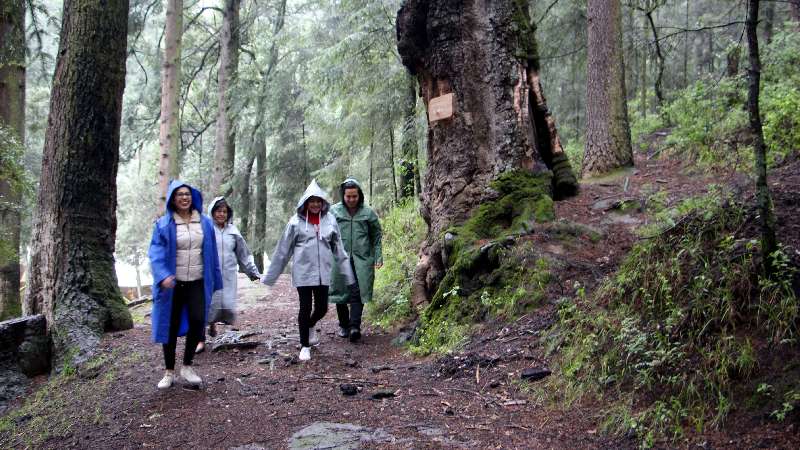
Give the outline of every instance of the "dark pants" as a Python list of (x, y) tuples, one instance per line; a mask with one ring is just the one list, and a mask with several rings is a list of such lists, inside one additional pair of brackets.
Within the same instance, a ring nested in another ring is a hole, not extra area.
[[(328, 304), (328, 286), (320, 285), (318, 286), (309, 286), (297, 287), (300, 303), (298, 318), (299, 330), (301, 346), (305, 347), (309, 347), (309, 332), (310, 328), (315, 326), (319, 320), (323, 318), (327, 312)], [(313, 297), (313, 314), (312, 311), (312, 295)]]
[(350, 294), (346, 304), (336, 304), (337, 314), (340, 328), (351, 329), (355, 328), (360, 329), (363, 310), (363, 304), (361, 300), (361, 295), (354, 265), (352, 257), (350, 261), (356, 283), (350, 287)]
[(170, 319), (169, 340), (167, 344), (163, 344), (165, 366), (167, 370), (174, 370), (176, 354), (177, 337), (180, 326), (182, 312), (185, 307), (188, 311), (189, 327), (186, 337), (183, 366), (191, 366), (196, 347), (204, 333), (205, 310), (204, 283), (201, 279), (195, 281), (187, 282), (177, 281), (173, 294)]

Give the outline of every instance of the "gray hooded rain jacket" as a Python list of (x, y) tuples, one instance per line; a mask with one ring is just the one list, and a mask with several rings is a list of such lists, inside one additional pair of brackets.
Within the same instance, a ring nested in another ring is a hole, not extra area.
[[(348, 255), (345, 251), (337, 221), (333, 215), (329, 213), (330, 203), (326, 195), (316, 182), (312, 181), (297, 204), (296, 213), (291, 217), (279, 242), (272, 256), (269, 268), (262, 281), (266, 285), (273, 285), (290, 259), (293, 259), (292, 272), (292, 282), (294, 287), (330, 285), (332, 266), (334, 259), (347, 284), (351, 285), (355, 283)], [(305, 203), (312, 196), (322, 199), (323, 205), (320, 213), (319, 236), (316, 234), (314, 225), (308, 223), (306, 216)]]
[[(212, 299), (208, 317), (208, 323), (221, 322), (231, 325), (235, 323), (237, 300), (237, 273), (240, 266), (245, 274), (252, 279), (257, 279), (261, 277), (258, 268), (254, 263), (252, 255), (242, 235), (233, 223), (233, 209), (228, 205), (228, 221), (222, 230), (214, 223), (214, 228), (218, 252), (219, 265), (222, 273), (223, 283), (223, 289), (215, 292)], [(214, 207), (220, 202), (226, 199), (223, 197), (215, 197), (208, 208), (208, 216), (213, 218)]]

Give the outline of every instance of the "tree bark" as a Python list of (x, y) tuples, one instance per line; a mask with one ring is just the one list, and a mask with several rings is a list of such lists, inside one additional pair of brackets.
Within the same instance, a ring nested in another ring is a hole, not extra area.
[(182, 15), (183, 11), (183, 0), (166, 0), (167, 5), (164, 41), (165, 41), (164, 57), (162, 65), (161, 84), (161, 108), (159, 142), (161, 152), (159, 162), (159, 207), (155, 214), (160, 215), (164, 209), (168, 184), (171, 178), (178, 178), (180, 173), (178, 159), (181, 142), (181, 138), (179, 118), (179, 92), (181, 81)]
[(587, 116), (587, 136), (582, 168), (583, 177), (600, 175), (619, 168), (633, 165), (633, 157), (628, 119), (623, 58), (620, 6), (619, 0), (589, 0), (588, 7)]
[(256, 152), (257, 142), (254, 141), (253, 146), (255, 147), (250, 151), (244, 173), (240, 180), (239, 199), (239, 208), (241, 223), (240, 231), (245, 239), (250, 239), (251, 235), (250, 223), (251, 209), (250, 205), (251, 203), (251, 176), (256, 157)]
[(428, 225), (427, 241), (423, 246), (413, 282), (412, 302), (416, 305), (427, 302), (436, 291), (445, 271), (439, 238), (448, 227), (465, 221), (477, 206), (494, 195), (487, 186), (501, 174), (513, 170), (541, 173), (549, 166), (554, 170), (554, 191), (557, 196), (575, 193), (577, 183), (561, 146), (553, 118), (549, 114), (539, 81), (539, 70), (534, 28), (528, 16), (527, 1), (507, 0), (491, 2), (406, 0), (399, 11), (397, 19), (398, 49), (404, 65), (417, 77), (426, 109), (433, 98), (450, 93), (454, 94), (454, 113), (451, 118), (429, 123), (427, 144), (428, 166), (422, 196), (421, 212)]
[[(25, 74), (26, 70), (25, 51), (25, 0), (12, 0), (0, 9), (0, 126), (22, 146), (25, 139)], [(18, 186), (14, 186), (10, 178), (0, 178), (0, 299), (0, 321), (17, 317), (21, 314), (20, 289), (20, 259), (21, 195)], [(6, 149), (0, 149), (1, 157), (11, 157), (15, 152), (6, 153)]]
[(216, 127), (216, 155), (210, 192), (215, 195), (229, 195), (232, 190), (232, 185), (228, 182), (233, 178), (235, 155), (235, 127), (232, 115), (232, 108), (230, 96), (235, 85), (238, 70), (239, 32), (239, 22), (240, 0), (225, 0), (223, 23), (220, 35), (220, 64), (218, 72), (218, 115)]
[(113, 256), (116, 230), (116, 179), (118, 163), (122, 99), (125, 79), (126, 46), (129, 2), (125, 0), (92, 1), (88, 0), (66, 0), (64, 6), (60, 43), (52, 90), (37, 205), (34, 216), (29, 284), (24, 306), (26, 314), (44, 313), (47, 320), (58, 368), (62, 362), (81, 363), (91, 356), (103, 332), (131, 328), (132, 320), (117, 285)]
[(267, 150), (265, 137), (262, 135), (256, 140), (256, 158), (257, 168), (256, 191), (255, 214), (255, 229), (253, 250), (255, 257), (255, 262), (260, 271), (264, 272), (264, 261), (267, 213), (268, 188), (267, 177)]
[(790, 0), (790, 15), (792, 19), (795, 23), (795, 27), (796, 31), (800, 31), (800, 0)]
[(763, 267), (766, 274), (771, 274), (773, 270), (769, 256), (777, 249), (775, 230), (775, 219), (767, 180), (766, 147), (764, 139), (759, 107), (760, 81), (760, 74), (761, 70), (757, 31), (759, 8), (759, 0), (749, 0), (746, 30), (749, 53), (748, 100), (749, 123), (754, 140), (753, 144), (755, 160), (757, 206), (761, 223), (761, 246)]

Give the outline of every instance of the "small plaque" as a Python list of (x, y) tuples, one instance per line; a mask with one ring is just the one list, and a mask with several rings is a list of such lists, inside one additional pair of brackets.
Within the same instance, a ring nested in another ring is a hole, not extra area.
[(429, 122), (433, 122), (449, 118), (453, 116), (453, 109), (454, 111), (453, 102), (454, 102), (453, 93), (450, 93), (431, 99), (428, 106)]

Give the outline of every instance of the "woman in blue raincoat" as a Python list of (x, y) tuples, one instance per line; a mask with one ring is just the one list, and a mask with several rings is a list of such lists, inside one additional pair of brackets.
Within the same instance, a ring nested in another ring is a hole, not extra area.
[(338, 224), (335, 217), (329, 213), (330, 203), (316, 181), (312, 181), (297, 204), (296, 213), (292, 215), (274, 252), (266, 275), (262, 278), (262, 282), (269, 286), (273, 285), (290, 259), (293, 259), (292, 272), (292, 282), (298, 291), (300, 303), (298, 322), (301, 346), (300, 361), (310, 360), (310, 345), (317, 345), (320, 341), (315, 328), (316, 323), (325, 316), (328, 306), (328, 288), (331, 283), (331, 270), (334, 259), (348, 286), (355, 283), (348, 256), (344, 249)]
[(154, 342), (163, 344), (165, 373), (157, 388), (164, 389), (170, 387), (174, 380), (175, 351), (178, 336), (186, 336), (185, 350), (180, 374), (190, 384), (200, 384), (202, 380), (191, 367), (197, 344), (202, 337), (205, 323), (213, 292), (223, 288), (212, 221), (202, 213), (202, 196), (198, 189), (176, 180), (171, 182), (167, 194), (166, 213), (155, 224), (148, 253), (154, 282), (153, 287), (152, 334)]

